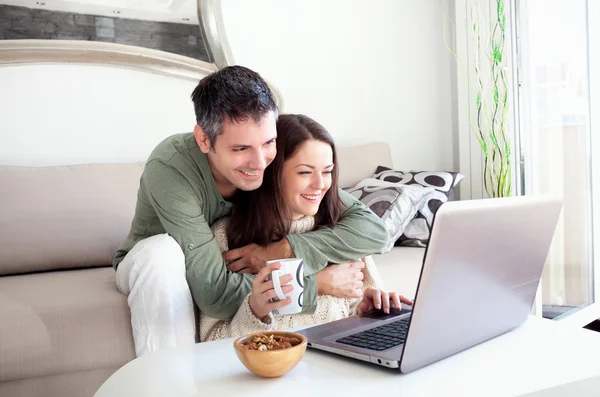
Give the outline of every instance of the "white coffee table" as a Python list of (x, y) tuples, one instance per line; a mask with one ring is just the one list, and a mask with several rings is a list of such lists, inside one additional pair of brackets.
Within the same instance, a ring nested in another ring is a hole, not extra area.
[(411, 396), (517, 396), (586, 379), (600, 378), (600, 333), (581, 329), (573, 329), (559, 323), (532, 317), (523, 326), (506, 334), (407, 375), (400, 374), (396, 371), (325, 353), (308, 350), (302, 360), (292, 371), (280, 378), (264, 379), (253, 375), (237, 360), (231, 340), (197, 344), (192, 347), (166, 349), (139, 358), (125, 365), (109, 378), (96, 393), (95, 397), (143, 396), (147, 397), (232, 395), (241, 396), (334, 396), (376, 395)]

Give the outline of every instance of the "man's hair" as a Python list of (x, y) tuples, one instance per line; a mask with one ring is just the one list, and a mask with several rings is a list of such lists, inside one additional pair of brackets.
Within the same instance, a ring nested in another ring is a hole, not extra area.
[(216, 138), (223, 130), (223, 122), (226, 120), (238, 122), (244, 122), (250, 118), (258, 122), (272, 111), (277, 119), (278, 111), (273, 94), (266, 83), (259, 74), (245, 67), (239, 66), (229, 66), (211, 74), (202, 79), (194, 90), (191, 96), (194, 106), (197, 124), (201, 127), (208, 137), (210, 144), (214, 146)]
[(279, 118), (276, 125), (277, 131), (277, 154), (274, 161), (266, 168), (262, 186), (254, 191), (237, 191), (227, 234), (230, 249), (241, 247), (253, 243), (264, 245), (280, 240), (288, 234), (292, 216), (289, 205), (284, 195), (283, 186), (283, 168), (285, 161), (292, 157), (306, 141), (314, 140), (326, 143), (331, 147), (333, 155), (332, 183), (322, 200), (315, 218), (315, 228), (335, 226), (342, 216), (342, 204), (338, 189), (338, 168), (335, 144), (331, 136), (323, 126), (305, 115), (283, 114)]

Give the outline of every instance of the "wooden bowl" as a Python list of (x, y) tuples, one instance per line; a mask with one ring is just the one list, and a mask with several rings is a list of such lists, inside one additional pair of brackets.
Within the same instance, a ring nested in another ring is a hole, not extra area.
[[(234, 346), (237, 356), (246, 368), (255, 374), (260, 376), (269, 378), (282, 376), (296, 366), (306, 350), (308, 341), (305, 336), (294, 332), (278, 331), (267, 331), (265, 332), (260, 332), (239, 338), (234, 341)], [(241, 345), (259, 334), (299, 338), (301, 343), (286, 349), (261, 351), (257, 350), (249, 350)]]

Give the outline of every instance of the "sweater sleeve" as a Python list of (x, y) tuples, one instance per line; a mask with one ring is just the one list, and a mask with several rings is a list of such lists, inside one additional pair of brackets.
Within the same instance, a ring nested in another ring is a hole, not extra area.
[(269, 314), (265, 322), (262, 322), (253, 315), (247, 298), (231, 321), (223, 321), (201, 314), (200, 321), (200, 339), (202, 342), (242, 336), (251, 333), (278, 330), (282, 330), (307, 327), (330, 322), (345, 318), (350, 315), (348, 304), (346, 299), (330, 296), (332, 295), (321, 295), (318, 299), (318, 303), (316, 311), (312, 314), (278, 315)]
[(243, 301), (242, 305), (231, 321), (224, 321), (201, 315), (200, 324), (200, 339), (202, 342), (207, 341), (212, 341), (245, 335), (257, 332), (273, 330), (275, 321), (271, 313), (267, 318), (267, 322), (263, 322), (256, 318), (252, 312), (249, 305), (249, 296)]
[(222, 253), (228, 250), (227, 228), (229, 223), (229, 217), (224, 217), (215, 222), (211, 227), (215, 237), (215, 241), (216, 241), (220, 251)]
[[(383, 282), (374, 262), (374, 261), (371, 255), (361, 258), (361, 259), (366, 265), (363, 271), (364, 276), (363, 281), (363, 293), (368, 288), (381, 289), (385, 290)], [(352, 315), (356, 315), (358, 311), (358, 307), (363, 298), (358, 298), (356, 299), (350, 299), (349, 301), (350, 311)]]
[[(200, 341), (210, 341), (239, 336), (251, 333), (270, 330), (273, 330), (273, 315), (269, 314), (266, 324), (262, 322), (254, 316), (249, 305), (249, 294), (230, 321), (224, 321), (201, 314), (200, 319)], [(230, 218), (222, 218), (213, 224), (211, 228), (214, 233), (216, 241), (221, 252), (228, 251), (227, 229)]]

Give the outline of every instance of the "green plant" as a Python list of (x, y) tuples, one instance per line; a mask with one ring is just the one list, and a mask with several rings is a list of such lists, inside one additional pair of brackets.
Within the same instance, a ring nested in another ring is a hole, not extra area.
[[(457, 62), (462, 72), (467, 74), (469, 85), (469, 92), (476, 100), (470, 104), (473, 115), (469, 114), (469, 128), (481, 146), (483, 161), (483, 186), (488, 197), (503, 197), (511, 195), (512, 179), (511, 154), (511, 141), (508, 130), (508, 95), (509, 91), (505, 52), (506, 44), (506, 13), (504, 0), (489, 0), (488, 15), (483, 14), (479, 0), (467, 0), (469, 12), (468, 20), (469, 24), (468, 45), (470, 55), (466, 67), (457, 55), (455, 39), (455, 23), (436, 1), (437, 8), (444, 16), (444, 43)], [(447, 38), (447, 21), (451, 22), (452, 42), (450, 47)]]

